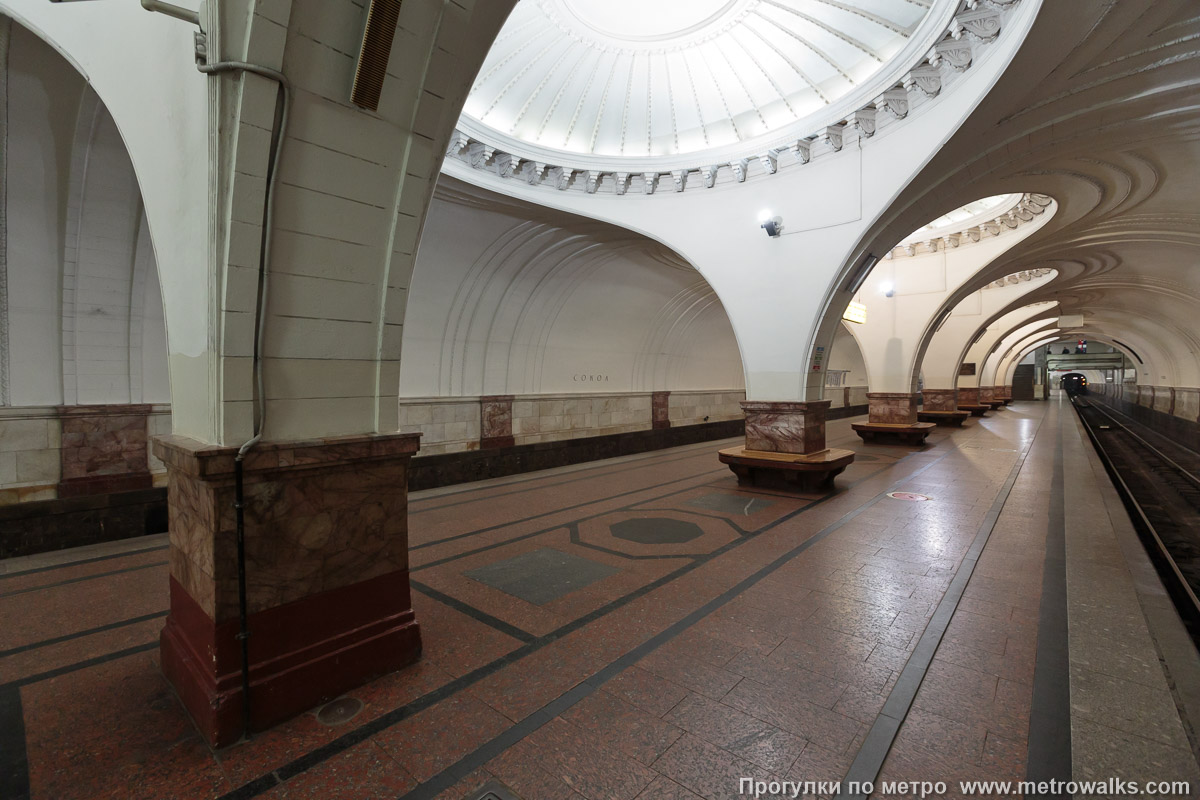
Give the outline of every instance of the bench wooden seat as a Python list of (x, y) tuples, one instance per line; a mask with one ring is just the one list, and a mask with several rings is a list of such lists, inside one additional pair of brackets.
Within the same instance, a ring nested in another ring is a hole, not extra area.
[(897, 423), (853, 423), (850, 427), (866, 442), (881, 441), (885, 443), (889, 441), (911, 445), (922, 445), (930, 432), (937, 426), (933, 422)]
[(760, 482), (781, 482), (807, 493), (827, 491), (832, 488), (834, 477), (842, 472), (854, 459), (855, 454), (852, 450), (836, 449), (827, 449), (811, 454), (800, 454), (749, 450), (741, 445), (719, 451), (719, 460), (728, 465), (738, 478), (739, 483), (756, 485)]
[(946, 426), (960, 427), (965, 419), (970, 416), (970, 412), (966, 411), (930, 410), (918, 410), (918, 419), (923, 422), (929, 422)]
[(974, 405), (960, 404), (957, 410), (970, 412), (972, 416), (981, 417), (988, 411), (992, 410), (990, 405)]

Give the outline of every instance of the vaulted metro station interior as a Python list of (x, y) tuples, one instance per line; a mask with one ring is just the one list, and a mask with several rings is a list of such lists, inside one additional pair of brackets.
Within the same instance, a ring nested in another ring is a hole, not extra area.
[(744, 797), (1199, 796), (1200, 732), (1200, 215), (1200, 10), (1184, 0), (211, 0), (0, 0), (0, 799), (297, 797), (642, 800)]

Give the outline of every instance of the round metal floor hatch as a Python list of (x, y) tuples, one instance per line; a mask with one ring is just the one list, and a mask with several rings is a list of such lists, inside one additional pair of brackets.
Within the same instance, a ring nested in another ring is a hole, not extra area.
[(900, 491), (888, 493), (887, 496), (893, 499), (916, 502), (927, 501), (931, 500), (931, 497), (921, 494)]
[(343, 697), (329, 702), (317, 712), (317, 720), (323, 724), (330, 726), (334, 726), (346, 723), (358, 714), (363, 709), (363, 704), (360, 700), (349, 697)]

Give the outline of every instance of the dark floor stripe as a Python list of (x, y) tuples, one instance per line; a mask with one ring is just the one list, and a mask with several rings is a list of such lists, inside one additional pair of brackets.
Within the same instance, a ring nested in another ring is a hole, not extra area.
[(0, 798), (7, 800), (30, 800), (30, 789), (22, 705), (19, 688), (12, 686), (0, 689)]
[[(831, 535), (883, 499), (888, 493), (913, 480), (948, 456), (953, 449), (902, 478), (726, 591), (611, 663), (575, 687), (401, 797), (400, 800), (430, 800), (555, 718), (598, 689), (605, 683), (652, 652), (675, 638), (698, 622), (733, 600), (819, 542)], [(763, 529), (763, 533), (823, 501), (819, 500), (787, 515)]]
[(32, 643), (2, 651), (0, 651), (0, 658), (2, 658), (84, 637), (166, 616), (169, 611), (162, 611), (120, 621), (65, 635)]
[(0, 684), (0, 692), (40, 682), (139, 653), (145, 652), (157, 648), (159, 644), (157, 640), (70, 664), (44, 672), (17, 679), (4, 684)]
[(410, 508), (410, 515), (481, 502), (486, 502), (499, 498), (532, 491), (557, 488), (572, 483), (626, 473), (633, 469), (656, 467), (666, 464), (711, 455), (711, 447), (724, 439), (693, 445), (696, 451), (683, 455), (675, 453), (674, 457), (665, 457), (670, 454), (659, 454), (658, 458), (632, 461), (618, 465), (589, 477), (591, 470), (603, 469), (598, 462), (584, 462), (579, 464), (584, 475), (560, 481), (552, 481), (558, 475), (528, 474), (524, 478), (507, 483), (483, 487), (464, 488), (454, 492), (443, 492), (434, 497), (413, 500), (414, 505), (452, 497), (461, 497), (479, 492), (539, 481), (545, 482), (541, 486), (525, 487), (508, 492), (499, 493), (473, 499), (468, 498), (429, 507)]
[[(1065, 541), (1065, 480), (1063, 442), (1064, 423), (1060, 415), (1051, 488), (1049, 524), (1039, 617), (1036, 658), (1028, 739), (1027, 779), (1036, 782), (1056, 780), (1069, 781), (1072, 776), (1069, 665)], [(1027, 797), (1034, 798), (1066, 796), (1060, 793), (1030, 793)]]
[(411, 587), (431, 598), (492, 628), (508, 636), (527, 644), (533, 642), (537, 637), (513, 625), (473, 607), (455, 598), (434, 589), (420, 582), (410, 579)]
[(65, 580), (12, 591), (0, 594), (0, 598), (8, 597), (92, 580), (154, 567), (167, 565), (168, 561), (161, 561), (85, 576)]
[[(538, 639), (377, 718), (298, 758), (222, 796), (217, 800), (248, 800), (305, 771), (312, 768), (431, 706), (475, 684), (510, 664), (638, 599), (736, 547), (745, 543), (746, 539), (737, 539), (707, 556), (670, 573)], [(837, 492), (825, 496), (791, 512), (761, 529), (763, 533), (841, 494)], [(897, 481), (896, 487), (921, 473), (935, 462)], [(876, 498), (862, 505), (858, 510), (864, 510), (875, 502)], [(872, 475), (850, 484), (849, 489), (872, 476)]]
[(605, 497), (582, 502), (507, 522), (500, 523), (471, 531), (442, 538), (411, 547), (410, 552), (454, 541), (499, 529), (573, 510), (614, 500), (631, 495), (640, 493), (705, 476), (724, 470), (708, 468), (703, 472), (678, 478)]
[[(410, 567), (410, 573), (422, 571), (481, 553), (500, 548), (556, 530), (618, 512), (633, 510), (637, 506), (697, 488), (697, 486), (692, 486), (682, 489), (672, 489), (662, 494), (619, 507), (604, 509), (576, 519), (552, 524), (546, 527), (525, 534), (521, 534), (483, 546)], [(725, 472), (719, 468), (695, 476), (650, 487), (639, 491), (646, 491), (666, 485)], [(509, 527), (506, 525), (495, 525), (453, 538), (462, 538), (472, 536), (499, 528)], [(597, 503), (584, 503), (580, 506), (594, 505)], [(614, 499), (624, 495), (618, 495), (608, 499)], [(636, 494), (636, 491), (623, 494)]]
[(35, 574), (63, 569), (108, 560), (133, 556), (146, 553), (167, 550), (169, 546), (163, 545), (148, 548), (123, 552), (57, 564), (9, 573), (0, 574), (0, 581), (13, 578), (23, 577)]
[(868, 792), (850, 790), (869, 784), (873, 785), (908, 713), (976, 566), (1045, 419), (1044, 415), (1028, 447), (1021, 453), (981, 523), (976, 535), (895, 684), (844, 778), (839, 796), (849, 800), (866, 800)]

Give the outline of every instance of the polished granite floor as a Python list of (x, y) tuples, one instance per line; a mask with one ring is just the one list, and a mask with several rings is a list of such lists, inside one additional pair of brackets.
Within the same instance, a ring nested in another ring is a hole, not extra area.
[[(0, 790), (0, 796), (43, 798), (465, 798), (489, 786), (523, 799), (618, 800), (739, 796), (740, 779), (838, 782), (843, 779), (946, 781), (945, 796), (960, 796), (959, 778), (1010, 780), (1085, 772), (1117, 747), (1149, 754), (1111, 766), (1116, 772), (1158, 768), (1157, 778), (1194, 774), (1195, 760), (1165, 717), (1162, 736), (1095, 718), (1071, 748), (1073, 663), (1068, 663), (1063, 525), (1063, 431), (1075, 423), (1054, 403), (1023, 403), (933, 434), (923, 449), (860, 444), (845, 420), (829, 423), (829, 443), (860, 454), (828, 497), (740, 487), (715, 454), (725, 443), (711, 443), (411, 495), (412, 597), (425, 640), (422, 661), (245, 742), (214, 753), (202, 743), (158, 669), (157, 638), (166, 610), (166, 544), (160, 537), (0, 563)], [(1118, 686), (1088, 701), (1116, 703), (1129, 689)], [(1153, 671), (1129, 679), (1149, 692)], [(1084, 446), (1068, 436), (1068, 456)]]

